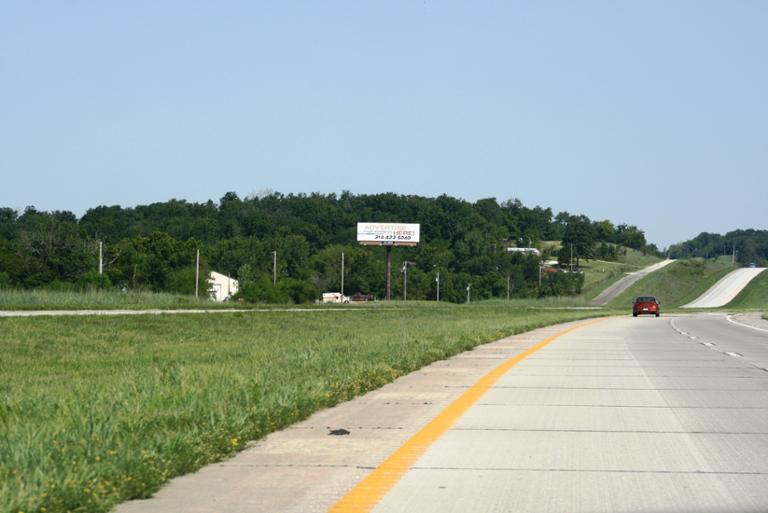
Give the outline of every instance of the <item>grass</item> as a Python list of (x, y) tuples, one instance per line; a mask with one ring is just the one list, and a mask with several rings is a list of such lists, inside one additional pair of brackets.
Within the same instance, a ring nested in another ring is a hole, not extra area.
[(582, 261), (582, 268), (585, 274), (585, 281), (582, 290), (582, 295), (587, 299), (593, 299), (598, 296), (601, 292), (624, 276), (626, 274), (654, 264), (662, 260), (654, 255), (644, 255), (639, 251), (629, 248), (624, 248), (627, 254), (622, 256), (616, 262), (597, 260)]
[(167, 309), (190, 308), (230, 308), (237, 307), (237, 303), (215, 303), (206, 299), (176, 294), (133, 291), (123, 292), (114, 290), (104, 291), (79, 292), (38, 290), (0, 289), (0, 310), (78, 309), (140, 309), (163, 308)]
[(663, 260), (663, 259), (653, 255), (644, 254), (640, 251), (630, 248), (624, 248), (627, 254), (620, 257), (620, 261), (632, 266), (639, 268), (650, 266)]
[(624, 263), (592, 260), (594, 261), (583, 261), (582, 264), (585, 279), (581, 295), (589, 300), (593, 299), (609, 286), (623, 277), (626, 273), (637, 270), (637, 269)]
[(655, 295), (660, 301), (663, 308), (675, 308), (694, 300), (707, 290), (726, 274), (736, 268), (729, 261), (719, 260), (690, 259), (677, 261), (661, 269), (650, 274), (633, 285), (608, 305), (614, 308), (628, 307), (633, 297), (641, 295)]
[(768, 307), (768, 271), (763, 271), (748, 284), (725, 308), (754, 309), (759, 309), (763, 310)]
[(104, 512), (125, 499), (148, 497), (170, 478), (222, 459), (243, 448), (245, 443), (301, 420), (315, 411), (377, 388), (403, 374), (488, 341), (548, 324), (605, 314), (596, 311), (559, 309), (568, 302), (553, 299), (544, 310), (532, 307), (536, 303), (495, 301), (462, 306), (430, 303), (400, 303), (381, 308), (350, 307), (340, 311), (281, 312), (277, 311), (164, 316), (0, 318), (0, 507), (2, 512)]

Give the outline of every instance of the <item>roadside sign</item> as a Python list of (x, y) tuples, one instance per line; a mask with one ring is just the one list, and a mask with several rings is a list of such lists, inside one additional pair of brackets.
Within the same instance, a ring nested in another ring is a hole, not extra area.
[(357, 240), (360, 244), (365, 245), (402, 246), (416, 246), (420, 241), (420, 224), (398, 223), (357, 223)]

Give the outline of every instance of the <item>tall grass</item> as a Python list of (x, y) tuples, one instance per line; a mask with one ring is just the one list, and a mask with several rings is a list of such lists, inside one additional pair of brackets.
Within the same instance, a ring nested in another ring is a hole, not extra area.
[(548, 324), (596, 315), (591, 311), (543, 310), (511, 308), (505, 301), (473, 306), (402, 304), (384, 308), (299, 312), (245, 312), (202, 315), (39, 318), (0, 318), (0, 500), (0, 512), (105, 512), (122, 500), (150, 496), (166, 480), (232, 454), (246, 443), (304, 418), (318, 410), (380, 386), (426, 364), (500, 337)]
[(662, 259), (654, 255), (644, 254), (640, 251), (630, 248), (623, 248), (626, 250), (626, 254), (620, 257), (620, 261), (623, 263), (640, 268), (646, 267), (652, 265), (661, 261)]
[(636, 267), (620, 262), (591, 261), (587, 261), (582, 264), (585, 280), (582, 289), (581, 296), (588, 299), (593, 299), (609, 286), (624, 276), (629, 272), (636, 271)]
[[(125, 308), (197, 308), (202, 307), (213, 308), (222, 306), (211, 301), (206, 298), (167, 293), (158, 293), (143, 291), (130, 291), (124, 292), (113, 290), (78, 292), (72, 291), (0, 289), (0, 309), (9, 310), (32, 309), (71, 309), (94, 308), (106, 309)], [(234, 307), (234, 303), (227, 303), (226, 307)]]

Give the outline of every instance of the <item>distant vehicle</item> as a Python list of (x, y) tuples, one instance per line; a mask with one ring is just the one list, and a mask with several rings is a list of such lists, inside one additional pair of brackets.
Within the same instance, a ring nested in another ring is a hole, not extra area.
[(751, 268), (756, 268), (756, 263), (752, 262), (747, 265)]
[(638, 296), (633, 301), (633, 307), (632, 311), (633, 317), (644, 314), (654, 315), (659, 318), (660, 312), (660, 302), (653, 296)]
[(322, 294), (322, 303), (331, 303), (342, 304), (350, 302), (350, 298), (344, 295), (339, 292), (330, 292)]
[(349, 297), (350, 302), (364, 302), (371, 301), (374, 299), (372, 295), (366, 294), (359, 292), (358, 292)]

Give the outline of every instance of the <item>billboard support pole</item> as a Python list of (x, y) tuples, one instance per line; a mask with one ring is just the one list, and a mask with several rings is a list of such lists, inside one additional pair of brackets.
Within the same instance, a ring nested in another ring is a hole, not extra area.
[(391, 300), (391, 254), (392, 246), (387, 244), (386, 249), (386, 257), (387, 261), (386, 266), (386, 270), (387, 274), (386, 279), (386, 299), (387, 301)]
[(391, 286), (392, 250), (392, 246), (416, 246), (420, 241), (420, 224), (408, 223), (385, 223), (371, 222), (367, 223), (357, 222), (357, 242), (363, 245), (382, 246), (386, 247), (386, 300), (390, 301), (392, 298)]

